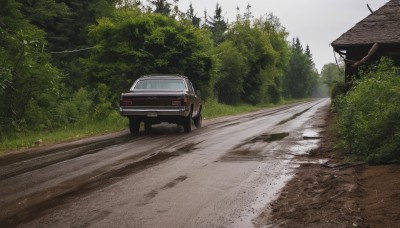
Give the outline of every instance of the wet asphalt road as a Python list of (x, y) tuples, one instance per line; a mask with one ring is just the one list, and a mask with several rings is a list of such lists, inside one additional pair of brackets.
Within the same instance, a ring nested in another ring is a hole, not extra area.
[(150, 134), (132, 137), (126, 131), (94, 138), (11, 154), (0, 157), (0, 227), (198, 227), (253, 227), (252, 219), (256, 218), (277, 195), (286, 182), (293, 174), (299, 163), (306, 162), (302, 156), (318, 145), (318, 133), (323, 130), (326, 111), (329, 104), (329, 99), (322, 99), (313, 101), (279, 107), (239, 116), (220, 118), (203, 122), (203, 128), (194, 130), (188, 134), (175, 125), (155, 125)]

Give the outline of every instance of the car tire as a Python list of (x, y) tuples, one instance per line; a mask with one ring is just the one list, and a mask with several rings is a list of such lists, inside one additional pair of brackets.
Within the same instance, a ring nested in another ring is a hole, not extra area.
[(184, 132), (191, 132), (192, 118), (192, 114), (190, 113), (188, 117), (185, 117), (183, 122)]
[(202, 115), (200, 112), (196, 118), (194, 118), (194, 123), (196, 127), (197, 128), (201, 128), (202, 126)]
[(140, 120), (139, 120), (135, 118), (129, 118), (129, 127), (131, 134), (139, 135), (137, 134), (139, 134), (140, 126)]

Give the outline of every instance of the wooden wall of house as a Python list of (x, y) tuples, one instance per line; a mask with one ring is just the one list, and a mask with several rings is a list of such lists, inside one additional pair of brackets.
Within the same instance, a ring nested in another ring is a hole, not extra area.
[[(356, 46), (346, 47), (346, 59), (351, 61), (346, 63), (346, 67), (345, 72), (346, 77), (345, 80), (346, 84), (350, 83), (353, 76), (357, 77), (359, 72), (359, 68), (355, 68), (351, 66), (354, 62), (359, 61), (366, 56), (371, 49), (372, 45), (360, 45)], [(400, 44), (380, 44), (378, 49), (374, 56), (365, 63), (370, 64), (376, 63), (379, 59), (380, 60), (382, 56), (386, 56), (392, 59), (399, 68), (400, 66)]]

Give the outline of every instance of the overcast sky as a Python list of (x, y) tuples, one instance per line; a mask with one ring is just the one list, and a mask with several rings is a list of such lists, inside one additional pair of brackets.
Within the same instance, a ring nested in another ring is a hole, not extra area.
[(334, 40), (354, 26), (358, 22), (371, 14), (366, 5), (368, 4), (375, 11), (390, 0), (248, 0), (244, 1), (232, 0), (179, 0), (179, 7), (181, 11), (186, 12), (191, 2), (199, 17), (203, 17), (205, 8), (210, 16), (214, 15), (215, 9), (217, 2), (222, 6), (223, 14), (230, 22), (235, 20), (237, 11), (236, 8), (239, 7), (242, 14), (246, 9), (247, 4), (249, 3), (254, 17), (259, 17), (271, 12), (280, 19), (282, 25), (286, 28), (289, 33), (289, 41), (294, 37), (298, 37), (304, 46), (309, 45), (317, 68), (320, 71), (323, 65), (335, 61), (332, 49), (330, 45)]

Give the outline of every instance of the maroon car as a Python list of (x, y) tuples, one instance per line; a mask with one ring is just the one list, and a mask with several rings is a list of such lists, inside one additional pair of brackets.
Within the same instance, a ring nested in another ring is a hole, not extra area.
[(200, 128), (202, 124), (202, 102), (199, 96), (199, 92), (196, 93), (191, 82), (186, 76), (178, 75), (150, 75), (141, 77), (135, 81), (129, 92), (121, 94), (120, 105), (120, 114), (129, 118), (129, 125), (131, 133), (138, 134), (140, 127), (140, 123), (144, 121), (145, 130), (149, 131), (153, 124), (158, 124), (164, 122), (171, 123), (175, 123), (183, 126), (185, 132), (191, 132), (192, 119), (196, 127)]

